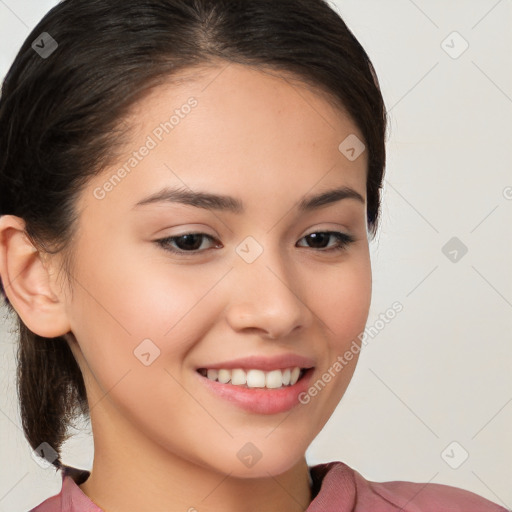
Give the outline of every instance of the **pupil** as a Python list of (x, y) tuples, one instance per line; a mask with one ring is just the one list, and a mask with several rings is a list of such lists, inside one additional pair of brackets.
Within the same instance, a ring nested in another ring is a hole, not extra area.
[[(330, 235), (326, 233), (313, 233), (309, 235), (308, 234), (307, 238), (312, 239), (313, 242), (319, 242), (318, 241), (322, 242), (322, 240), (324, 241), (328, 241)], [(324, 246), (324, 244), (320, 243), (320, 246)], [(325, 238), (328, 240), (323, 240)], [(313, 246), (315, 246), (314, 243), (313, 244)]]
[[(176, 239), (176, 245), (181, 246), (180, 249), (188, 249), (193, 250), (197, 249), (201, 246), (201, 242), (200, 235), (196, 234), (186, 234), (188, 235), (183, 235)], [(185, 241), (185, 244), (181, 243), (181, 240), (194, 240), (194, 236), (195, 238), (196, 243), (188, 244)]]

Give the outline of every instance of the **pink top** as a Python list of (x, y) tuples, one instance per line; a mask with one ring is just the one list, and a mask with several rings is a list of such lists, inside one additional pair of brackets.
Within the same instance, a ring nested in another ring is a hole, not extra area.
[[(446, 485), (433, 483), (416, 483), (403, 481), (375, 482), (368, 481), (357, 472), (342, 462), (330, 462), (309, 467), (312, 483), (312, 501), (305, 512), (509, 512), (508, 510), (483, 498), (476, 494), (462, 489)], [(29, 512), (104, 512), (91, 501), (81, 490), (78, 485), (86, 481), (90, 472), (70, 467), (65, 467), (62, 473), (63, 485), (59, 494), (49, 498)]]

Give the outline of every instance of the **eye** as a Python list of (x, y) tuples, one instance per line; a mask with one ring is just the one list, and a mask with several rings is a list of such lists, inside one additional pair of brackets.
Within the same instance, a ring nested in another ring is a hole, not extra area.
[[(314, 232), (305, 236), (302, 240), (307, 240), (308, 242), (313, 244), (313, 248), (323, 252), (339, 251), (345, 249), (352, 243), (356, 241), (356, 239), (350, 235), (341, 232), (331, 231), (322, 231), (320, 232)], [(324, 249), (325, 243), (330, 241), (331, 237), (335, 239), (335, 245)]]
[[(204, 233), (187, 233), (177, 236), (167, 237), (163, 239), (156, 240), (155, 242), (166, 250), (176, 254), (193, 253), (199, 251), (197, 250), (203, 246), (202, 241), (206, 238), (212, 241), (216, 240), (212, 237)], [(172, 242), (176, 245), (177, 249), (172, 246)]]
[[(216, 239), (205, 233), (186, 233), (181, 235), (163, 238), (154, 241), (165, 250), (176, 254), (183, 255), (187, 253), (194, 254), (201, 252), (207, 249), (202, 245), (205, 239), (215, 243)], [(355, 238), (350, 235), (344, 233), (333, 231), (323, 231), (321, 232), (314, 232), (307, 235), (300, 240), (307, 240), (311, 248), (323, 252), (339, 251), (347, 248), (351, 243), (355, 242)], [(331, 246), (327, 245), (331, 238), (335, 239), (335, 244)], [(222, 247), (221, 243), (217, 243), (215, 247)]]

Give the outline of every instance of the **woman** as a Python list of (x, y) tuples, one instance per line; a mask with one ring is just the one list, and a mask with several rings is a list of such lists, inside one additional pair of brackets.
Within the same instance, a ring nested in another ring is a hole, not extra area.
[[(426, 510), (504, 511), (501, 507), (467, 491), (443, 485), (406, 482), (371, 483), (341, 461), (307, 467), (305, 451), (333, 413), (353, 375), (371, 300), (371, 269), (367, 239), (377, 232), (385, 157), (385, 107), (369, 57), (337, 14), (321, 0), (238, 2), (206, 0), (64, 0), (45, 17), (26, 40), (4, 82), (0, 107), (0, 273), (7, 300), (20, 322), (19, 385), (24, 432), (35, 452), (62, 471), (63, 490), (33, 510), (109, 511), (174, 510), (358, 511)], [(90, 473), (66, 466), (59, 456), (67, 428), (79, 412), (90, 417), (94, 440), (94, 463)], [(354, 354), (342, 363), (337, 358), (348, 351)]]

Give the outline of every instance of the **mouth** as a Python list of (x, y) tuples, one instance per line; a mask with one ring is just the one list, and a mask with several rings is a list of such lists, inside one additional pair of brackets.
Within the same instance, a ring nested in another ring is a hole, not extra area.
[(219, 364), (218, 368), (198, 368), (195, 372), (201, 385), (205, 387), (208, 392), (225, 403), (253, 414), (268, 415), (283, 413), (297, 407), (302, 403), (299, 398), (310, 386), (314, 376), (315, 367), (290, 366), (278, 368), (267, 365), (267, 371), (257, 368), (244, 367), (224, 368)]
[(218, 382), (222, 384), (229, 384), (238, 387), (248, 389), (277, 389), (291, 387), (304, 378), (307, 372), (311, 372), (314, 368), (303, 368), (296, 366), (268, 371), (251, 368), (218, 369), (200, 368), (196, 370), (200, 375), (212, 381)]

